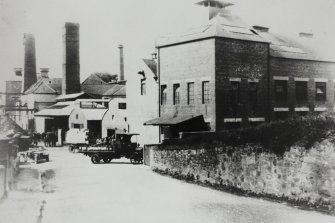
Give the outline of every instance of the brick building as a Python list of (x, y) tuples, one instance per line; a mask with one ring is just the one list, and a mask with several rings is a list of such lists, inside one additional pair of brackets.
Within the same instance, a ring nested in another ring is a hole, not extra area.
[[(315, 44), (311, 34), (303, 33), (296, 38), (289, 38), (285, 36), (270, 33), (268, 28), (259, 26), (250, 27), (244, 24), (239, 17), (233, 15), (222, 5), (208, 4), (216, 1), (208, 1), (199, 2), (201, 3), (208, 2), (207, 7), (218, 7), (223, 10), (210, 10), (210, 20), (208, 24), (180, 35), (160, 39), (157, 44), (158, 56), (158, 66), (160, 105), (159, 118), (147, 121), (146, 125), (159, 125), (167, 138), (176, 137), (182, 132), (217, 131), (242, 126), (251, 126), (261, 122), (284, 118), (294, 115), (303, 115), (309, 112), (323, 112), (332, 111), (334, 106), (334, 96), (335, 58), (326, 54), (321, 44)], [(216, 17), (212, 13), (216, 11)]]

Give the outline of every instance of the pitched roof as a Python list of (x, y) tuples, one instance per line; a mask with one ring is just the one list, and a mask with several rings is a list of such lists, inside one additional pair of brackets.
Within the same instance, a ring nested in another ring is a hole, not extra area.
[(87, 98), (91, 97), (84, 92), (79, 92), (81, 93), (76, 93), (72, 94), (62, 95), (56, 98), (56, 101), (62, 101), (75, 100), (79, 98), (83, 98), (83, 97), (87, 96)]
[(155, 60), (151, 59), (143, 59), (144, 62), (149, 68), (153, 73), (156, 77), (157, 75), (157, 64)]
[(124, 85), (114, 85), (114, 86), (104, 93), (103, 96), (126, 96), (126, 86)]
[(259, 32), (260, 36), (270, 42), (271, 42), (270, 47), (270, 56), (274, 57), (296, 59), (307, 60), (326, 61), (330, 61), (335, 62), (335, 56), (331, 47), (326, 43), (319, 40), (315, 38), (307, 38), (303, 37), (293, 36), (269, 32)]
[(157, 47), (162, 47), (171, 45), (181, 43), (209, 38), (218, 37), (251, 41), (260, 42), (269, 42), (260, 36), (259, 37), (258, 33), (248, 26), (238, 17), (227, 13), (228, 14), (220, 14), (212, 19), (205, 25), (191, 29), (184, 33), (176, 36), (165, 37), (158, 40), (157, 43)]
[(0, 131), (0, 135), (6, 136), (10, 132), (12, 132), (14, 134), (19, 133), (24, 134), (27, 132), (21, 128), (17, 123), (7, 116), (1, 116), (0, 121), (0, 127), (1, 125)]
[(40, 79), (27, 89), (24, 93), (27, 94), (60, 94), (62, 89), (62, 78), (40, 78)]
[(51, 106), (46, 109), (40, 111), (34, 114), (34, 116), (47, 117), (54, 117), (65, 116), (69, 116), (74, 108), (75, 104), (73, 101), (69, 101), (71, 102), (59, 102)]

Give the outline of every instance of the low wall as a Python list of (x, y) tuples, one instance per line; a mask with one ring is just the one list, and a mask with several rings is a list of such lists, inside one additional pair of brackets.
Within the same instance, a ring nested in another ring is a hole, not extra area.
[(150, 164), (153, 169), (173, 176), (224, 188), (234, 188), (240, 191), (250, 192), (257, 195), (275, 197), (308, 205), (327, 210), (333, 213), (335, 205), (335, 145), (329, 142), (325, 141), (307, 151), (303, 148), (299, 147), (293, 147), (282, 156), (261, 152), (263, 149), (258, 146), (232, 147), (226, 146), (214, 147), (210, 145), (199, 145), (196, 147), (185, 146), (181, 147), (150, 145), (147, 149), (150, 156)]

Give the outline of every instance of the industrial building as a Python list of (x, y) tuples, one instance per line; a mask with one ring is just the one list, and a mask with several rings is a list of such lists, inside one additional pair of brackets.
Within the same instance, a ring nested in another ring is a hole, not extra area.
[(159, 94), (159, 114), (157, 118), (145, 122), (146, 125), (153, 125), (160, 126), (165, 138), (174, 138), (179, 136), (181, 132), (218, 131), (238, 127), (255, 125), (262, 122), (285, 118), (294, 115), (304, 115), (310, 112), (316, 113), (333, 111), (334, 97), (335, 58), (325, 52), (326, 49), (322, 49), (323, 44), (313, 42), (313, 34), (301, 33), (294, 38), (272, 33), (267, 27), (246, 25), (238, 16), (232, 15), (227, 8), (233, 4), (224, 4), (219, 1), (206, 0), (198, 3), (198, 4), (209, 8), (209, 22), (205, 25), (176, 36), (171, 36), (158, 40), (157, 45), (158, 58)]

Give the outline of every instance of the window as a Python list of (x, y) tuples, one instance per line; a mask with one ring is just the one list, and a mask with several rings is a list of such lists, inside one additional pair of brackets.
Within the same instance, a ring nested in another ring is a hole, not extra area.
[(126, 103), (118, 103), (118, 108), (123, 110), (126, 109)]
[(174, 105), (179, 104), (180, 104), (180, 84), (173, 84), (173, 103)]
[(257, 107), (258, 97), (258, 83), (256, 82), (249, 82), (249, 100), (251, 108), (254, 109)]
[(141, 82), (141, 95), (145, 95), (146, 93), (146, 83), (145, 79), (142, 79)]
[(315, 83), (316, 85), (316, 95), (315, 97), (316, 101), (326, 101), (326, 82), (317, 82)]
[(236, 81), (231, 81), (231, 104), (234, 105), (238, 105), (240, 102), (240, 82)]
[(78, 119), (78, 114), (76, 114), (76, 119)]
[(287, 81), (285, 80), (275, 80), (275, 101), (278, 102), (286, 102), (287, 98)]
[(296, 96), (296, 102), (298, 103), (307, 102), (307, 82), (305, 81), (297, 81), (295, 82)]
[(161, 85), (161, 105), (166, 105), (167, 101), (167, 86), (165, 85)]
[(188, 83), (187, 88), (188, 95), (186, 96), (188, 96), (187, 99), (188, 104), (194, 104), (194, 83), (192, 82), (190, 83)]
[(202, 104), (209, 104), (210, 97), (208, 96), (210, 96), (209, 93), (209, 81), (203, 81), (202, 84)]

